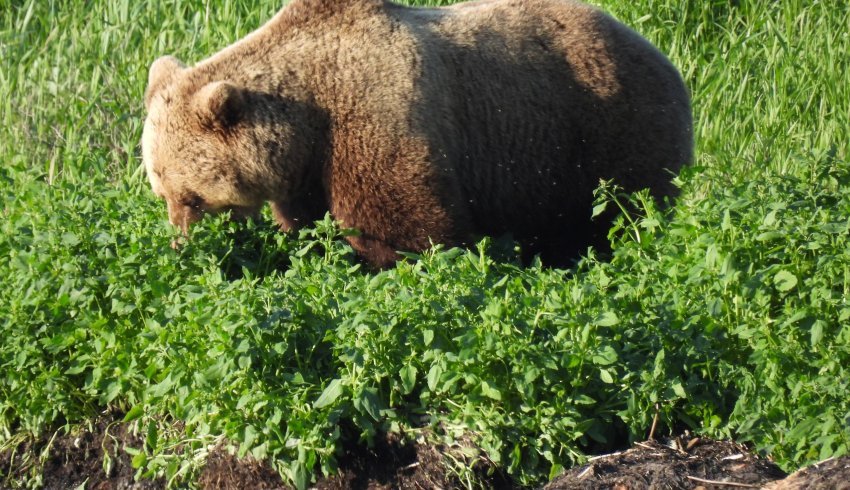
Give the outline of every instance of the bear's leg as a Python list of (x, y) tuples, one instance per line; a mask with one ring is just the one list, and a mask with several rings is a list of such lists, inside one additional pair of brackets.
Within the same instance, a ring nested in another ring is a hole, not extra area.
[(598, 257), (605, 259), (610, 255), (610, 244), (607, 238), (607, 233), (611, 226), (612, 218), (605, 216), (592, 221), (578, 219), (560, 226), (550, 226), (550, 230), (560, 230), (560, 232), (552, 232), (544, 234), (523, 244), (523, 262), (527, 264), (534, 256), (539, 254), (545, 266), (560, 268), (573, 268), (581, 257), (586, 255), (589, 247), (593, 247)]
[(373, 238), (361, 236), (351, 236), (346, 238), (357, 253), (372, 266), (376, 268), (387, 268), (393, 266), (400, 257), (396, 252), (395, 248), (382, 241)]
[(314, 221), (322, 216), (317, 217), (315, 212), (311, 212), (308, 206), (302, 204), (278, 201), (271, 202), (271, 207), (274, 218), (283, 232), (296, 231), (305, 226), (310, 225)]

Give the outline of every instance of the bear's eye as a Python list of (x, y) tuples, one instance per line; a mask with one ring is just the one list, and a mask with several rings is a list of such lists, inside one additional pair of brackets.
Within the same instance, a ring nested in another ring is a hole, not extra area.
[(182, 205), (196, 209), (201, 209), (204, 204), (204, 200), (199, 195), (195, 194), (191, 194), (184, 197), (180, 201)]

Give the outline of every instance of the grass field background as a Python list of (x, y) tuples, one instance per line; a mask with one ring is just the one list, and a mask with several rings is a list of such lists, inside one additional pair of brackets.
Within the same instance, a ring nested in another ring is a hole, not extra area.
[(596, 1), (659, 46), (681, 70), (694, 98), (696, 162), (679, 177), (682, 195), (667, 213), (636, 197), (609, 195), (609, 206), (634, 200), (640, 210), (622, 219), (611, 235), (616, 247), (611, 260), (598, 261), (592, 253), (571, 271), (519, 267), (510, 260), (495, 260), (502, 247), (485, 240), (474, 250), (434, 251), (377, 274), (360, 269), (336, 227), (328, 220), (294, 238), (276, 233), (267, 222), (237, 226), (221, 218), (204, 220), (190, 245), (177, 252), (168, 248), (173, 235), (164, 208), (147, 187), (138, 151), (147, 67), (159, 55), (172, 54), (191, 63), (210, 55), (259, 26), (280, 7), (273, 1), (0, 1), (0, 404), (0, 447), (11, 447), (24, 437), (86, 422), (108, 407), (122, 412), (146, 441), (132, 452), (140, 476), (164, 475), (172, 482), (190, 481), (208, 447), (225, 438), (243, 453), (270, 459), (283, 474), (302, 487), (319, 472), (332, 473), (342, 440), (370, 438), (385, 430), (473, 443), (519, 482), (537, 485), (583, 458), (586, 449), (646, 435), (657, 406), (665, 426), (750, 442), (788, 469), (847, 451), (850, 444), (850, 97), (850, 4), (835, 1)]

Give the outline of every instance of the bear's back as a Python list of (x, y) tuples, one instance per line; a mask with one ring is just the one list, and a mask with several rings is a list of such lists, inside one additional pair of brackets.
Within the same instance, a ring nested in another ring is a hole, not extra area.
[(663, 167), (674, 173), (691, 158), (691, 117), (687, 91), (677, 71), (661, 53), (636, 33), (593, 7), (566, 0), (480, 0), (441, 9), (403, 9), (402, 21), (416, 37), (422, 63), (415, 117), (431, 143), (432, 159), (451, 162), (469, 204), (472, 217), (481, 232), (489, 234), (511, 231), (519, 235), (536, 233), (542, 228), (570, 227), (589, 218), (592, 193), (601, 179), (612, 179), (628, 191), (649, 187), (657, 197), (674, 193), (670, 173), (659, 170)]

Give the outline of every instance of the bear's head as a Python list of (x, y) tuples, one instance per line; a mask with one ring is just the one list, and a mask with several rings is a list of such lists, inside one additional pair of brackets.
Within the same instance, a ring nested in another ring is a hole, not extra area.
[[(147, 114), (142, 137), (142, 156), (153, 192), (166, 201), (170, 222), (187, 234), (190, 225), (202, 218), (204, 214), (231, 210), (236, 217), (256, 214), (265, 200), (269, 199), (269, 189), (279, 186), (280, 173), (272, 170), (282, 156), (280, 140), (288, 136), (281, 124), (263, 123), (275, 120), (266, 113), (274, 109), (274, 103), (258, 103), (254, 94), (245, 88), (228, 81), (207, 81), (209, 77), (186, 67), (173, 57), (163, 57), (156, 60), (151, 66), (145, 100)], [(258, 114), (253, 105), (261, 105), (266, 114)]]

